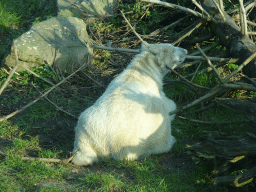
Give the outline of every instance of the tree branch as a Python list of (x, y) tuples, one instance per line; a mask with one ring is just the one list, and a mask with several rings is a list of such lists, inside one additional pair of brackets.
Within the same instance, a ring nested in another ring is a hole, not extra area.
[(38, 101), (43, 97), (50, 93), (51, 91), (60, 85), (75, 74), (79, 71), (86, 65), (87, 65), (87, 62), (89, 62), (89, 58), (88, 61), (84, 63), (81, 67), (67, 77), (65, 78), (61, 81), (55, 85), (53, 86), (47, 91), (39, 97), (33, 101), (19, 109), (12, 113), (8, 115), (4, 116), (0, 118), (0, 122), (8, 119), (12, 117), (18, 113), (24, 110)]
[(202, 14), (198, 12), (185, 7), (174, 4), (169, 3), (155, 0), (142, 0), (140, 1), (151, 3), (162, 5), (168, 7), (175, 9), (179, 9), (183, 11), (201, 18), (206, 19)]
[(213, 70), (217, 76), (220, 82), (223, 84), (223, 81), (218, 72), (214, 66), (209, 59), (201, 49), (197, 43), (196, 46), (205, 58), (206, 59), (208, 64), (209, 64), (210, 68), (211, 66)]
[(3, 91), (8, 84), (11, 78), (20, 64), (20, 62), (18, 60), (17, 50), (15, 44), (14, 40), (13, 42), (13, 46), (15, 57), (15, 66), (10, 73), (6, 80), (2, 86), (0, 90), (0, 95), (1, 95)]
[(246, 14), (243, 4), (243, 0), (239, 0), (240, 6), (240, 17), (241, 27), (241, 31), (242, 35), (247, 36), (248, 36), (247, 29), (247, 25)]
[(184, 35), (181, 37), (176, 41), (171, 44), (174, 45), (174, 46), (188, 36), (196, 29), (200, 27), (203, 23), (201, 20), (196, 26)]

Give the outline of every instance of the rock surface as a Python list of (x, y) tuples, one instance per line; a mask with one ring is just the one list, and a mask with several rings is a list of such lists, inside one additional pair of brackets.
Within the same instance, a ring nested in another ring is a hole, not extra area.
[[(42, 64), (47, 63), (58, 69), (62, 72), (66, 72), (71, 73), (76, 67), (81, 65), (87, 60), (88, 56), (91, 52), (91, 50), (88, 46), (89, 37), (86, 30), (86, 25), (83, 20), (73, 17), (55, 17), (50, 19), (33, 25), (29, 31), (25, 33), (15, 40), (15, 43), (18, 54), (18, 58), (23, 63), (20, 65), (26, 66), (27, 68), (40, 66)], [(13, 47), (12, 48), (11, 54), (3, 60), (3, 65), (14, 66), (15, 62)], [(23, 68), (19, 67), (18, 70), (24, 70)]]
[(114, 12), (114, 10), (117, 5), (117, 0), (59, 0), (57, 1), (58, 9), (58, 16), (67, 17), (72, 16), (79, 17), (82, 15), (80, 14), (87, 15), (97, 16), (112, 15)]

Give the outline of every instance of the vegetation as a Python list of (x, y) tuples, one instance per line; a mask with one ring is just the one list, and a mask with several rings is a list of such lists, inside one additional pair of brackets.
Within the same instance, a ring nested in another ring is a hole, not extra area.
[[(110, 80), (123, 70), (131, 59), (131, 55), (110, 52), (105, 50), (94, 49), (95, 58), (91, 66), (87, 66), (85, 70), (79, 73), (46, 96), (52, 103), (47, 100), (42, 100), (8, 120), (0, 122), (0, 151), (8, 156), (0, 155), (0, 185), (1, 191), (121, 191), (218, 191), (252, 191), (255, 187), (255, 181), (241, 188), (231, 188), (227, 186), (214, 185), (215, 170), (216, 166), (214, 161), (199, 161), (188, 154), (186, 146), (201, 142), (206, 133), (214, 131), (229, 135), (238, 135), (251, 130), (247, 122), (232, 123), (232, 121), (247, 118), (242, 114), (224, 105), (209, 106), (211, 99), (177, 114), (172, 126), (172, 130), (177, 142), (170, 153), (150, 156), (139, 161), (123, 161), (119, 162), (108, 159), (90, 167), (78, 167), (71, 164), (58, 164), (35, 161), (23, 161), (21, 157), (67, 158), (72, 150), (74, 138), (74, 129), (77, 119), (68, 115), (64, 111), (72, 113), (76, 117), (87, 107), (91, 105), (104, 91)], [(54, 16), (56, 11), (56, 2), (48, 0), (0, 0), (0, 60), (9, 51), (12, 40), (28, 30), (31, 25)], [(150, 37), (150, 33), (176, 20), (171, 19), (183, 15), (177, 11), (170, 12), (169, 9), (140, 2), (131, 1), (120, 5), (123, 12), (132, 12), (125, 15), (139, 33), (149, 42), (173, 42), (188, 31), (191, 23), (198, 21), (193, 17), (187, 18), (184, 22), (165, 30), (157, 36)], [(37, 98), (52, 85), (26, 71), (22, 71), (15, 74), (0, 97), (0, 116), (7, 115)], [(93, 40), (104, 44), (110, 41), (117, 47), (128, 48), (138, 48), (140, 43), (135, 35), (128, 32), (130, 28), (119, 14), (106, 20), (96, 22), (90, 26)], [(174, 100), (179, 106), (183, 106), (205, 94), (206, 90), (199, 88), (192, 88), (185, 83), (181, 82), (177, 76), (170, 74), (165, 77), (165, 84), (164, 88), (166, 95)], [(201, 62), (200, 67), (193, 65), (178, 70), (178, 72), (187, 77), (194, 83), (211, 88), (217, 85), (219, 81), (213, 71), (201, 71), (207, 67), (207, 62)], [(53, 83), (59, 82), (62, 77), (54, 73), (49, 65), (45, 64), (37, 69), (31, 67), (31, 70), (45, 79)], [(243, 100), (248, 100), (256, 96), (255, 92), (239, 90), (226, 92), (217, 96), (215, 101), (221, 100), (223, 96)], [(218, 69), (223, 78), (239, 66), (235, 63), (221, 65)], [(193, 32), (192, 38), (209, 33), (210, 28), (206, 26)], [(226, 52), (225, 47), (218, 46), (207, 53), (212, 56), (216, 53), (222, 54)], [(8, 76), (9, 71), (2, 68), (0, 72), (0, 88)], [(216, 38), (212, 38), (200, 45), (203, 48), (219, 40)], [(191, 52), (195, 52), (195, 46), (180, 44)], [(232, 9), (236, 6), (227, 1), (228, 9)], [(245, 169), (233, 171), (231, 174), (240, 174)], [(235, 76), (235, 81), (240, 81), (239, 76)], [(192, 4), (185, 1), (179, 2), (187, 4)], [(191, 121), (196, 119), (202, 122)]]

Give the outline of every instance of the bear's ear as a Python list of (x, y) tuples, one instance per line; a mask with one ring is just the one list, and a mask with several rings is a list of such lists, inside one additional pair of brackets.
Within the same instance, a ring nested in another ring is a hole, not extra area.
[[(149, 51), (148, 48), (143, 44), (145, 43), (141, 43), (141, 52), (144, 51)], [(145, 41), (143, 42), (147, 43), (145, 44), (149, 46), (149, 44)]]

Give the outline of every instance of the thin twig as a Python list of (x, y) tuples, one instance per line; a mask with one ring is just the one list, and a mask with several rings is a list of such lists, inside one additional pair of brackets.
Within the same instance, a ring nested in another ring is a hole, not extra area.
[[(12, 117), (18, 113), (24, 110), (35, 103), (48, 94), (54, 89), (60, 85), (75, 74), (79, 71), (86, 65), (87, 65), (87, 62), (85, 62), (81, 67), (67, 77), (65, 78), (61, 81), (55, 85), (53, 86), (47, 91), (39, 97), (33, 101), (19, 109), (14, 112), (10, 114), (0, 118), (0, 122), (8, 119)], [(89, 58), (88, 61), (89, 63)]]
[(248, 35), (256, 35), (256, 32), (247, 32)]
[(193, 81), (193, 80), (198, 71), (201, 66), (202, 62), (201, 61), (197, 68), (194, 75), (191, 80), (192, 83)]
[(155, 53), (151, 50), (147, 44), (147, 42), (146, 44), (144, 40), (143, 42), (143, 40), (140, 36), (134, 29), (123, 13), (120, 9), (120, 11), (123, 17), (134, 33), (142, 42), (153, 55), (155, 55)]
[[(215, 0), (212, 0), (215, 5), (218, 9), (220, 13), (224, 23), (226, 20), (226, 19), (223, 13), (223, 8), (221, 9), (220, 7)], [(223, 2), (222, 1), (222, 5), (223, 7)]]
[[(238, 11), (239, 9), (239, 7), (234, 8), (233, 10), (229, 10), (225, 11), (227, 14), (232, 14)], [(253, 0), (249, 0), (251, 1), (246, 1), (248, 2), (244, 3), (244, 6), (246, 6), (255, 1)]]
[[(77, 119), (78, 119), (78, 117), (64, 110), (58, 106), (49, 99), (48, 98), (47, 96), (44, 96), (44, 98), (57, 108), (59, 110)], [(33, 87), (40, 93), (40, 95), (44, 94), (32, 83)]]
[(168, 29), (169, 28), (170, 28), (175, 25), (182, 21), (184, 19), (188, 17), (189, 15), (186, 16), (180, 19), (173, 23), (171, 23), (171, 24), (164, 27), (160, 29), (158, 29), (150, 33), (149, 36), (153, 36), (159, 34), (159, 33), (164, 31)]
[(239, 0), (240, 8), (240, 17), (241, 27), (241, 31), (242, 35), (247, 36), (248, 36), (247, 29), (247, 23), (246, 14), (243, 3), (243, 0)]
[(197, 91), (191, 84), (186, 82), (187, 81), (175, 80), (169, 80), (165, 81), (165, 84), (175, 82), (181, 83), (186, 85), (191, 88), (194, 92), (198, 92)]
[(256, 89), (253, 85), (247, 84), (248, 85), (244, 84), (243, 85), (241, 84), (242, 85), (233, 84), (229, 84), (225, 83), (224, 85), (223, 83), (223, 87), (227, 88), (236, 89), (243, 90), (256, 91)]
[(54, 86), (54, 84), (46, 79), (37, 74), (26, 67), (24, 66), (20, 66), (35, 76), (39, 78), (49, 84), (53, 86)]
[(198, 49), (200, 51), (207, 61), (210, 67), (212, 67), (213, 70), (217, 76), (220, 82), (223, 83), (223, 81), (218, 72), (214, 66), (209, 59), (201, 49), (197, 43), (196, 46)]
[(246, 75), (242, 74), (242, 76), (246, 78), (248, 80), (256, 87), (256, 82), (250, 78)]
[[(126, 52), (136, 54), (140, 53), (140, 50), (138, 49), (129, 49), (119, 48), (115, 48), (103, 46), (94, 45), (91, 47), (98, 49), (104, 49), (109, 51), (120, 52)], [(212, 61), (223, 62), (231, 63), (235, 63), (239, 60), (236, 58), (225, 58), (211, 57), (207, 57)], [(206, 59), (202, 56), (196, 56), (190, 55), (186, 55), (186, 59), (199, 60), (204, 60)], [(206, 50), (204, 49), (203, 49), (201, 50)]]
[(2, 86), (0, 90), (0, 95), (1, 95), (3, 91), (8, 84), (11, 78), (20, 64), (19, 60), (18, 62), (18, 56), (17, 51), (14, 40), (13, 42), (13, 46), (15, 57), (15, 66), (10, 73), (6, 80)]
[(256, 26), (256, 23), (249, 21), (247, 21), (247, 24), (249, 24), (253, 26)]
[(216, 23), (218, 22), (205, 10), (202, 6), (198, 4), (196, 0), (192, 0), (192, 1), (203, 13), (207, 15), (208, 19), (209, 17), (211, 21), (212, 20), (215, 24)]
[(140, 50), (138, 49), (133, 49), (119, 48), (115, 48), (104, 46), (93, 45), (90, 47), (98, 49), (102, 49), (110, 51), (119, 52), (127, 52), (136, 54), (140, 53)]
[(171, 67), (167, 66), (166, 67), (178, 76), (183, 80), (192, 85), (199, 88), (205, 89), (209, 89), (210, 88), (206, 87), (195, 84), (188, 80), (173, 69)]
[(104, 87), (102, 84), (92, 78), (87, 74), (82, 71), (82, 73), (94, 82), (98, 85), (102, 87)]
[(226, 82), (235, 74), (239, 71), (242, 70), (243, 66), (244, 67), (253, 60), (256, 56), (256, 52), (254, 53), (249, 57), (240, 65), (233, 71), (231, 71), (233, 72), (229, 74), (223, 81)]
[[(213, 49), (215, 48), (215, 47), (219, 45), (219, 41), (218, 41), (214, 43), (212, 43), (208, 46), (201, 49), (205, 52)], [(190, 54), (188, 54), (192, 56), (200, 54), (200, 51), (196, 51)]]
[(175, 9), (179, 9), (186, 12), (194, 15), (198, 17), (204, 18), (205, 20), (205, 18), (202, 14), (198, 12), (185, 7), (174, 4), (169, 3), (161, 1), (153, 0), (143, 0), (141, 1), (151, 3), (158, 4), (168, 7)]
[[(213, 57), (209, 57), (208, 56), (209, 60), (219, 62), (234, 63), (235, 63), (240, 59), (236, 58), (223, 58)], [(186, 59), (200, 60), (204, 60), (206, 59), (202, 56), (194, 56), (188, 55), (187, 54)]]
[(216, 86), (212, 89), (211, 89), (209, 93), (188, 104), (176, 110), (170, 112), (169, 115), (172, 115), (176, 113), (191, 107), (211, 97), (218, 93), (222, 88), (221, 88), (219, 84)]
[(219, 4), (221, 11), (225, 12), (224, 11), (224, 9), (223, 0), (219, 0)]
[(235, 121), (219, 121), (221, 122), (215, 121), (205, 121), (197, 120), (181, 116), (177, 116), (181, 119), (186, 120), (197, 123), (208, 124), (225, 124), (236, 123), (247, 122), (251, 122), (248, 120), (244, 120), (246, 119)]
[(254, 1), (247, 5), (246, 8), (244, 5), (245, 9), (244, 7), (246, 14), (252, 7), (253, 9), (256, 5), (256, 4), (255, 0)]
[(181, 37), (176, 41), (171, 44), (174, 45), (175, 45), (182, 41), (182, 40), (188, 36), (195, 30), (200, 27), (203, 23), (201, 20), (196, 26), (184, 35)]

